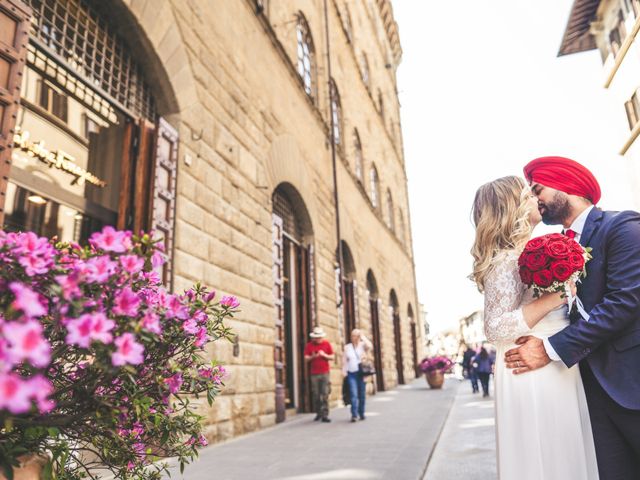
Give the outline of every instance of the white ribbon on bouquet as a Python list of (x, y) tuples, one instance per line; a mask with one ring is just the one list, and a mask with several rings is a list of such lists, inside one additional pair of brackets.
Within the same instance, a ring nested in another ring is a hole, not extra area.
[[(568, 304), (569, 313), (570, 313), (575, 302), (577, 310), (584, 320), (588, 322), (590, 318), (590, 316), (586, 311), (580, 299), (577, 295), (574, 296), (569, 285), (569, 282), (565, 282), (565, 293), (568, 298), (567, 304)], [(580, 282), (578, 279), (576, 283)]]

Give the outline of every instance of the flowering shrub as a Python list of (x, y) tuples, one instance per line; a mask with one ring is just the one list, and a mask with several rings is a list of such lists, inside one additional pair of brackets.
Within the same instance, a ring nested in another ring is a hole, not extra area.
[(239, 305), (236, 297), (225, 297), (215, 303), (215, 292), (198, 285), (181, 295), (171, 294), (162, 287), (158, 270), (164, 262), (162, 248), (147, 235), (137, 236), (107, 227), (90, 238), (89, 246), (55, 243), (32, 233), (0, 233), (0, 426), (0, 465), (8, 478), (20, 457), (26, 454), (45, 454), (51, 458), (44, 471), (49, 478), (78, 479), (104, 468), (117, 478), (159, 478), (166, 467), (155, 460), (176, 456), (182, 467), (197, 455), (197, 447), (207, 443), (202, 433), (202, 418), (195, 411), (194, 398), (204, 397), (211, 404), (221, 388), (225, 372), (223, 367), (206, 359), (204, 349), (208, 342), (231, 337), (223, 319), (233, 315)]
[(420, 370), (424, 373), (430, 373), (437, 372), (446, 373), (451, 369), (454, 364), (448, 357), (442, 356), (436, 356), (434, 357), (427, 357), (422, 360), (419, 365)]

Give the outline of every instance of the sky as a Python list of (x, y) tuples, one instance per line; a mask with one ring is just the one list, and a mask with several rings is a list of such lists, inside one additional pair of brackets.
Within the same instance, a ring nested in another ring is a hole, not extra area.
[[(560, 155), (576, 159), (592, 170), (602, 185), (603, 198), (599, 205), (607, 210), (631, 208), (632, 195), (625, 177), (628, 173), (626, 163), (617, 154), (620, 129), (627, 129), (623, 106), (612, 102), (603, 86), (603, 68), (599, 53), (595, 51), (557, 58), (557, 54), (573, 0), (394, 0), (393, 6), (403, 49), (403, 58), (398, 70), (398, 84), (409, 191), (412, 231), (419, 299), (424, 305), (432, 332), (457, 327), (460, 318), (482, 308), (482, 298), (467, 276), (471, 272), (472, 259), (469, 252), (475, 236), (469, 211), (477, 188), (488, 181), (507, 175), (522, 175), (522, 166), (537, 156)], [(559, 230), (543, 226), (533, 234)]]

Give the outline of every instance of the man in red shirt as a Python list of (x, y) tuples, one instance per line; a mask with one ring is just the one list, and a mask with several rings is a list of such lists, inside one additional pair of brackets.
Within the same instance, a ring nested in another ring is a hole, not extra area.
[(310, 335), (311, 340), (307, 344), (304, 351), (304, 358), (310, 365), (311, 388), (314, 408), (317, 414), (314, 420), (327, 423), (331, 421), (328, 417), (329, 411), (329, 395), (331, 390), (330, 379), (330, 366), (329, 362), (334, 359), (334, 353), (331, 344), (323, 338), (327, 335), (321, 327), (315, 327)]

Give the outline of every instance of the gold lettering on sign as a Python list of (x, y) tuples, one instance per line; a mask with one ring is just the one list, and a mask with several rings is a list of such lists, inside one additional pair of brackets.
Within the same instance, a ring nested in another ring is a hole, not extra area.
[(53, 151), (48, 150), (44, 145), (44, 141), (32, 142), (28, 131), (22, 131), (18, 126), (13, 138), (14, 146), (32, 157), (36, 158), (45, 164), (50, 168), (55, 168), (67, 172), (75, 177), (71, 184), (75, 184), (82, 185), (86, 182), (101, 188), (106, 186), (107, 182), (99, 178), (81, 167), (75, 163), (75, 158), (61, 150)]

